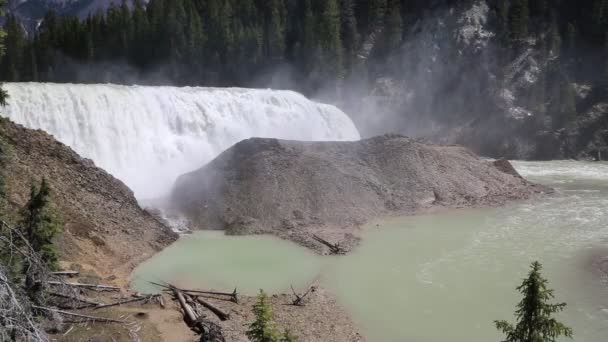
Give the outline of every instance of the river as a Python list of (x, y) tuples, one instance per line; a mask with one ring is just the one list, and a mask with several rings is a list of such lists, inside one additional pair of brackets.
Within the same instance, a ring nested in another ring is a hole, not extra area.
[(502, 319), (513, 321), (513, 312), (520, 297), (515, 288), (526, 274), (530, 263), (536, 259), (544, 265), (543, 272), (555, 290), (556, 300), (569, 303), (559, 318), (574, 329), (575, 342), (604, 342), (608, 333), (608, 286), (605, 275), (592, 266), (593, 257), (598, 254), (608, 255), (608, 164), (567, 161), (546, 162), (515, 162), (516, 167), (527, 179), (555, 187), (558, 191), (555, 196), (515, 203), (501, 208), (450, 210), (428, 215), (397, 218), (370, 225), (360, 247), (350, 255), (338, 258), (322, 258), (283, 241), (262, 237), (224, 237), (217, 234), (202, 233), (182, 240), (141, 266), (134, 274), (134, 287), (145, 290), (147, 279), (178, 280), (186, 284), (220, 287), (230, 290), (236, 285), (251, 293), (261, 286), (272, 292), (286, 290), (290, 284), (303, 285), (319, 275), (323, 285), (333, 291), (361, 328), (368, 341), (468, 341), (475, 342), (499, 341), (501, 336), (493, 326), (493, 320)]

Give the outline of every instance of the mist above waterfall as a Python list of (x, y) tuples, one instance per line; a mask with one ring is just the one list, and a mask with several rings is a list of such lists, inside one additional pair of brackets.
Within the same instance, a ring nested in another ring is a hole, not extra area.
[(9, 104), (0, 114), (26, 127), (44, 130), (126, 183), (140, 200), (162, 197), (170, 190), (176, 177), (200, 167), (224, 150), (240, 140), (255, 136), (314, 141), (323, 140), (358, 140), (359, 133), (350, 119), (336, 107), (311, 101), (296, 92), (238, 88), (164, 87), (30, 83), (10, 83), (5, 86), (10, 95)]

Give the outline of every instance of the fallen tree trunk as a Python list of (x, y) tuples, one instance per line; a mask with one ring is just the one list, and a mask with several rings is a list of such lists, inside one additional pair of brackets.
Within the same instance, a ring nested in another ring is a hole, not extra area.
[(78, 276), (79, 274), (79, 272), (77, 271), (61, 271), (57, 272), (51, 272), (52, 275), (59, 276), (70, 276), (68, 277)]
[(230, 315), (227, 313), (216, 307), (215, 306), (199, 297), (196, 297), (196, 300), (204, 307), (208, 309), (216, 315), (220, 320), (225, 321), (229, 319)]
[(292, 285), (291, 288), (294, 295), (296, 298), (293, 300), (292, 305), (297, 306), (303, 306), (305, 305), (304, 300), (307, 295), (312, 292), (316, 289), (316, 287), (311, 285), (308, 289), (303, 295), (299, 295), (294, 289)]
[(197, 320), (197, 316), (190, 305), (188, 304), (187, 303), (185, 298), (180, 290), (174, 287), (173, 291), (187, 319), (187, 325), (192, 326), (196, 325)]
[(185, 297), (181, 290), (171, 285), (169, 285), (180, 305), (184, 313), (186, 319), (186, 323), (195, 331), (201, 335), (200, 342), (226, 342), (220, 327), (216, 324), (207, 320), (202, 317), (198, 317), (192, 308), (187, 302)]
[(52, 292), (48, 292), (49, 295), (56, 297), (73, 300), (76, 301), (87, 304), (91, 306), (95, 306), (104, 305), (104, 303), (95, 302), (84, 299), (78, 297), (66, 295), (60, 293)]
[(80, 287), (89, 288), (98, 290), (113, 291), (119, 291), (122, 290), (118, 287), (117, 287), (106, 285), (85, 284), (79, 283), (69, 283), (54, 281), (48, 281), (46, 282), (50, 285), (59, 286), (63, 286)]
[(90, 323), (91, 321), (96, 322), (119, 323), (125, 323), (125, 321), (118, 320), (101, 317), (92, 316), (80, 314), (75, 313), (56, 309), (52, 308), (38, 306), (32, 305), (32, 308), (35, 309), (58, 313), (62, 315), (65, 315), (69, 316), (82, 318), (87, 319)]
[[(184, 293), (190, 294), (196, 296), (199, 294), (213, 295), (230, 297), (231, 301), (238, 304), (238, 293), (236, 288), (230, 293), (225, 292), (209, 291), (198, 290), (184, 289), (177, 288)], [(149, 282), (152, 284), (163, 288), (169, 291), (173, 291), (176, 287), (172, 285), (166, 285), (154, 282)]]
[(161, 296), (159, 295), (152, 295), (148, 296), (136, 298), (135, 298), (119, 301), (114, 303), (98, 305), (93, 308), (94, 310), (116, 306), (118, 306), (124, 304), (142, 301), (146, 300), (150, 300), (156, 297)]
[(333, 244), (326, 240), (314, 234), (312, 236), (314, 240), (326, 246), (330, 249), (331, 254), (339, 255), (344, 254), (346, 254), (346, 250), (339, 245), (339, 243), (337, 243)]
[(209, 291), (192, 290), (182, 289), (182, 291), (188, 293), (196, 295), (197, 294), (217, 295), (218, 296), (226, 296), (230, 297), (231, 301), (238, 304), (238, 295), (236, 287), (232, 293), (219, 292)]

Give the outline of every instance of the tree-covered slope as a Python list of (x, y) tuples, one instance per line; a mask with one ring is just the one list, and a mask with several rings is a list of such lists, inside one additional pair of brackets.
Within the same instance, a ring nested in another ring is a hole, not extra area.
[(466, 144), (485, 154), (522, 158), (589, 157), (606, 148), (608, 130), (604, 114), (608, 83), (608, 0), (433, 0), (152, 0), (127, 2), (81, 19), (53, 11), (47, 13), (37, 29), (27, 37), (17, 18), (7, 17), (7, 54), (0, 66), (2, 81), (97, 82), (270, 87), (289, 88), (339, 104), (356, 120), (361, 131), (367, 135), (390, 132), (419, 136), (433, 136)]

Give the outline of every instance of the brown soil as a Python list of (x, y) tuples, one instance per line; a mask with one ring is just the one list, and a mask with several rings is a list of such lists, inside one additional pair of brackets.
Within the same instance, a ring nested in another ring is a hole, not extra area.
[[(83, 341), (109, 342), (114, 341), (133, 341), (135, 336), (141, 341), (173, 341), (177, 342), (196, 341), (198, 336), (188, 328), (184, 321), (178, 304), (167, 295), (163, 295), (166, 308), (162, 308), (157, 304), (127, 304), (123, 306), (97, 310), (90, 309), (78, 311), (80, 313), (100, 317), (127, 320), (127, 324), (89, 323), (85, 325), (63, 324), (58, 332), (52, 335), (53, 340), (70, 342)], [(284, 294), (269, 296), (277, 329), (281, 331), (287, 329), (297, 336), (299, 342), (359, 342), (364, 340), (355, 327), (348, 314), (325, 289), (317, 287), (315, 291), (310, 293), (305, 300), (306, 306), (292, 306), (293, 295)], [(227, 342), (249, 342), (246, 333), (249, 324), (254, 320), (253, 309), (256, 297), (239, 296), (239, 304), (217, 298), (204, 298), (209, 302), (230, 314), (230, 319), (222, 322), (212, 312), (204, 311), (208, 319), (220, 325)], [(98, 293), (89, 292), (87, 295), (107, 303), (123, 298), (128, 294)], [(81, 277), (73, 281), (83, 281)]]
[(46, 178), (50, 185), (54, 204), (64, 223), (64, 229), (57, 242), (62, 260), (77, 262), (74, 266), (92, 271), (108, 282), (120, 285), (126, 285), (120, 281), (126, 279), (134, 267), (175, 240), (177, 235), (140, 208), (131, 190), (121, 182), (103, 170), (95, 166), (91, 160), (82, 158), (71, 149), (43, 131), (27, 129), (4, 119), (0, 119), (0, 135), (8, 148), (8, 154), (6, 162), (6, 174), (9, 203), (15, 212), (26, 203), (32, 182), (39, 183), (42, 178)]

